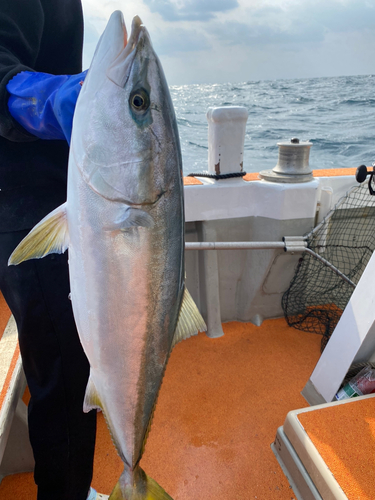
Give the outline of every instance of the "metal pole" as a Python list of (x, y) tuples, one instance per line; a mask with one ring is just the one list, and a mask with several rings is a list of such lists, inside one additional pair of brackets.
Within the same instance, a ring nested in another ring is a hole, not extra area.
[(331, 263), (309, 248), (306, 248), (305, 251), (309, 253), (314, 257), (319, 260), (328, 267), (340, 277), (350, 285), (354, 288), (356, 288), (356, 285), (344, 274), (340, 271), (333, 265)]
[(286, 242), (185, 242), (185, 250), (230, 250), (263, 249), (283, 249), (288, 252), (307, 252), (323, 263), (355, 289), (356, 286), (349, 278), (327, 260), (309, 248), (305, 247), (301, 245), (291, 246), (294, 240), (299, 241), (302, 237), (289, 237), (288, 247)]
[(185, 250), (237, 250), (256, 249), (284, 249), (285, 247), (284, 242), (185, 242)]

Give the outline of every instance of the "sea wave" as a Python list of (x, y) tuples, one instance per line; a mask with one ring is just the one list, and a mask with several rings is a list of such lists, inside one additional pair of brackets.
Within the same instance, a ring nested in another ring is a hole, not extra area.
[(207, 145), (208, 127), (206, 116), (208, 107), (237, 105), (246, 107), (249, 113), (246, 129), (244, 151), (244, 169), (250, 173), (276, 166), (278, 153), (277, 142), (288, 140), (293, 137), (298, 137), (302, 140), (310, 140), (313, 144), (310, 155), (310, 163), (313, 168), (344, 168), (355, 167), (362, 163), (371, 164), (375, 157), (375, 135), (374, 128), (375, 118), (374, 75), (265, 81), (234, 82), (221, 84), (187, 85), (170, 88), (176, 113), (181, 141), (184, 173), (207, 170)]

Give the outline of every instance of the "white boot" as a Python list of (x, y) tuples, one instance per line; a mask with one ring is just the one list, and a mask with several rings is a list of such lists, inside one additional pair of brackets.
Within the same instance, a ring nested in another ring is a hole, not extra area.
[(96, 490), (91, 487), (88, 495), (87, 500), (108, 500), (110, 496), (102, 494), (96, 492)]

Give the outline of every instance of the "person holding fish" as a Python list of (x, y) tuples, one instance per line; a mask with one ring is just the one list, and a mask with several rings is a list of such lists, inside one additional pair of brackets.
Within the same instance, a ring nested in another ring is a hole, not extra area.
[[(9, 259), (9, 265), (18, 267), (31, 259), (51, 258), (51, 254), (69, 251), (69, 270), (72, 306), (80, 340), (90, 364), (90, 374), (83, 402), (83, 411), (102, 410), (124, 469), (111, 493), (110, 500), (172, 500), (171, 496), (143, 470), (140, 464), (150, 430), (160, 388), (173, 347), (179, 342), (207, 329), (205, 323), (185, 285), (184, 242), (184, 199), (181, 151), (176, 117), (169, 90), (160, 61), (153, 48), (149, 33), (139, 17), (134, 16), (129, 37), (121, 11), (114, 11), (99, 41), (75, 108), (68, 167), (67, 200), (37, 223), (13, 251)], [(64, 89), (64, 83), (57, 92), (52, 109)], [(11, 80), (8, 85), (9, 92), (14, 92)]]
[(70, 138), (74, 108), (85, 75), (82, 71), (83, 20), (81, 0), (3, 0), (0, 7), (0, 288), (17, 322), (22, 360), (31, 396), (29, 407), (29, 433), (35, 459), (35, 481), (38, 486), (38, 500), (92, 500), (109, 497), (97, 494), (91, 487), (96, 427), (96, 410), (83, 414), (82, 407), (89, 374), (89, 365), (78, 337), (69, 296), (70, 290), (68, 272), (67, 253), (8, 267), (9, 255), (37, 221), (66, 200), (67, 170)]

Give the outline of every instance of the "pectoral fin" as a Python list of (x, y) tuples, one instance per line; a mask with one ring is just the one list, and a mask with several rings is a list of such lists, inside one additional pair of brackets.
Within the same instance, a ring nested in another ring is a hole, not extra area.
[(36, 258), (41, 258), (52, 253), (63, 253), (68, 247), (69, 243), (69, 239), (66, 210), (66, 203), (57, 208), (39, 222), (19, 244), (9, 258), (8, 265), (16, 265), (24, 261)]
[(112, 223), (106, 226), (105, 229), (110, 231), (117, 230), (126, 230), (133, 227), (144, 227), (149, 228), (154, 227), (155, 223), (151, 215), (145, 211), (139, 208), (127, 207), (116, 220)]
[(150, 214), (145, 211), (140, 209), (131, 208), (127, 210), (127, 216), (124, 227), (132, 227), (136, 226), (147, 227), (149, 228), (155, 225), (154, 221)]
[(198, 331), (206, 331), (207, 329), (206, 325), (196, 305), (187, 289), (185, 288), (184, 294), (181, 306), (177, 325), (173, 341), (172, 347), (182, 340), (186, 339), (198, 333)]

